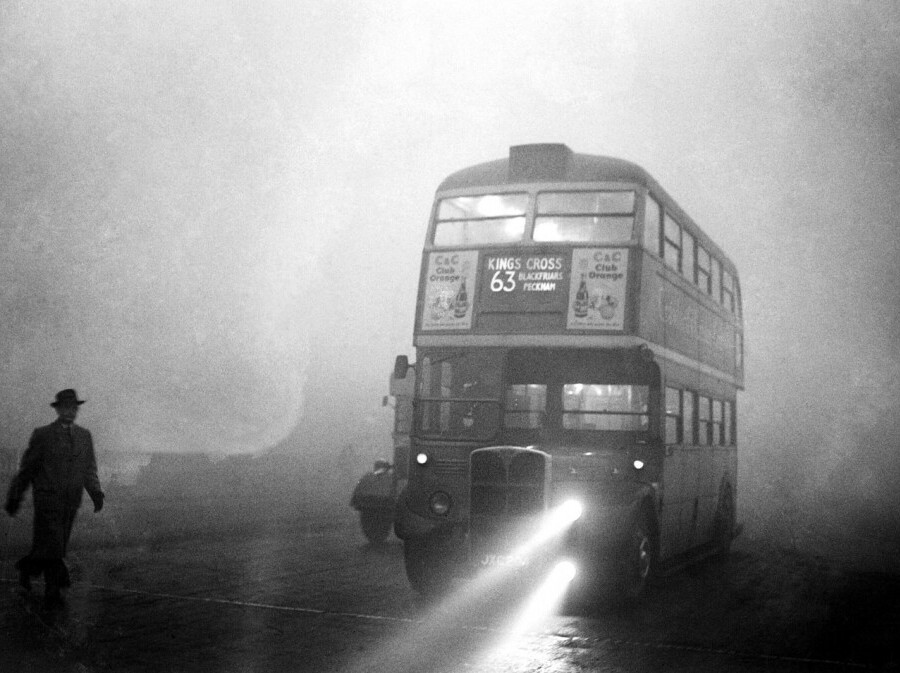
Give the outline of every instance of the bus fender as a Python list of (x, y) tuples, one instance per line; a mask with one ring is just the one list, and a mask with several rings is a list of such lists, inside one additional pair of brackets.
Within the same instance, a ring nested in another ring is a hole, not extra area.
[(393, 469), (383, 461), (378, 461), (374, 470), (367, 473), (359, 479), (352, 493), (350, 503), (351, 507), (357, 510), (393, 510), (395, 501)]
[(419, 515), (411, 511), (407, 504), (407, 493), (404, 489), (400, 494), (397, 499), (394, 521), (394, 532), (399, 539), (404, 540), (429, 536), (435, 534), (444, 534), (451, 535), (455, 526), (454, 522), (439, 522)]

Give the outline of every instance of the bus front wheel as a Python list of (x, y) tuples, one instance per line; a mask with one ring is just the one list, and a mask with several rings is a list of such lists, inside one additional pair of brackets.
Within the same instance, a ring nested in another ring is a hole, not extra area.
[(393, 521), (392, 513), (390, 511), (372, 510), (360, 510), (360, 522), (362, 530), (366, 538), (373, 544), (379, 544), (384, 542), (387, 538), (390, 532)]
[(726, 488), (719, 502), (714, 519), (714, 535), (715, 555), (721, 558), (725, 558), (729, 555), (734, 534), (735, 528), (735, 510), (733, 497), (730, 488)]

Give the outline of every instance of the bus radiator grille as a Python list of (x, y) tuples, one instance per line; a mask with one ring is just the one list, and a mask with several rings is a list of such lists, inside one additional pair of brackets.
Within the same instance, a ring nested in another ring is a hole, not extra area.
[(547, 467), (544, 456), (540, 453), (503, 449), (495, 452), (489, 451), (479, 451), (471, 456), (471, 512), (473, 516), (481, 515), (494, 516), (518, 516), (536, 514), (543, 510), (545, 501), (544, 486)]
[(467, 462), (463, 459), (445, 459), (436, 459), (433, 469), (434, 474), (445, 477), (464, 477), (467, 472)]

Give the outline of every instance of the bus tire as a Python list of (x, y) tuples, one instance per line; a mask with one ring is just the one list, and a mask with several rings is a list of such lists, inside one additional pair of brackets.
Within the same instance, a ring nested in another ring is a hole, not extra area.
[(730, 554), (731, 546), (734, 535), (736, 520), (734, 502), (731, 489), (726, 486), (719, 501), (714, 520), (714, 527), (713, 542), (715, 550), (714, 554), (717, 558), (724, 559)]
[(405, 569), (409, 583), (416, 592), (428, 597), (438, 596), (446, 589), (449, 583), (449, 576), (446, 566), (446, 555), (440, 544), (426, 538), (409, 538), (404, 541), (404, 553)]
[(625, 542), (624, 555), (620, 577), (620, 596), (626, 601), (631, 602), (638, 601), (646, 596), (650, 585), (655, 576), (657, 559), (655, 536), (650, 516), (644, 511), (640, 511), (631, 521)]
[(360, 522), (362, 530), (366, 538), (373, 544), (379, 544), (384, 542), (387, 538), (390, 532), (393, 522), (393, 518), (390, 511), (372, 510), (365, 510), (360, 510)]

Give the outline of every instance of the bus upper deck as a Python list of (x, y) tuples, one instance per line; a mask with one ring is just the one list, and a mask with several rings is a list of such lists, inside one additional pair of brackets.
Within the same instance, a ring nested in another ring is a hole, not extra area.
[(509, 158), (469, 167), (444, 179), (437, 191), (423, 255), (414, 339), (416, 347), (441, 346), (651, 347), (658, 356), (697, 367), (740, 388), (743, 383), (743, 336), (739, 282), (734, 264), (642, 167), (620, 159), (572, 153), (566, 145), (526, 145), (511, 148)]

